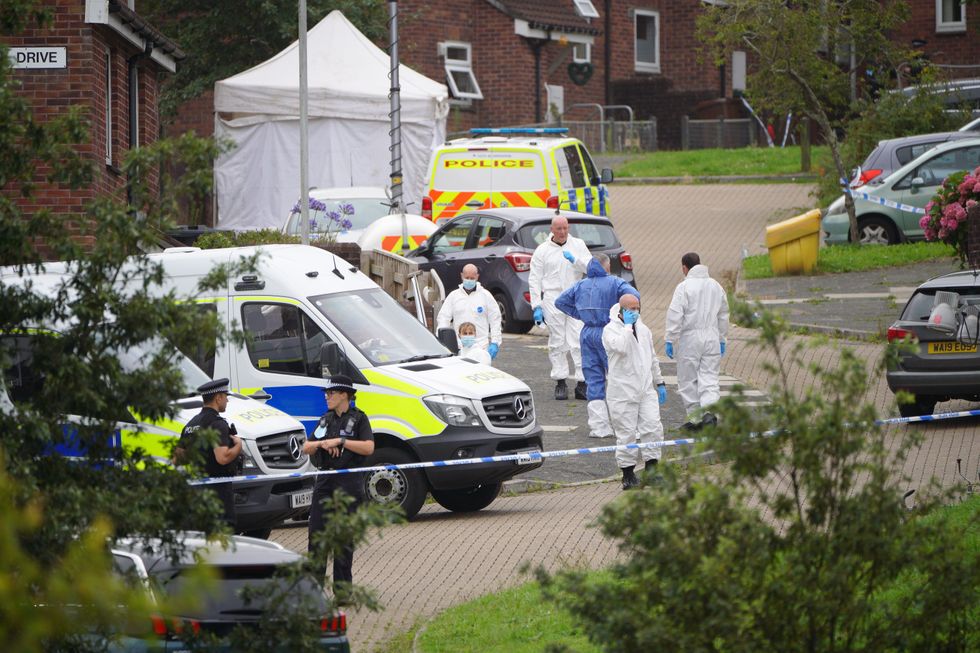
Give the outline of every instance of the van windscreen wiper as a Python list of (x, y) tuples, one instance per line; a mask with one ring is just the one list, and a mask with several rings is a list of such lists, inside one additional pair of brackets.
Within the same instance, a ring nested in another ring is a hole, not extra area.
[(398, 361), (400, 363), (406, 363), (415, 362), (438, 358), (442, 358), (450, 356), (452, 354), (444, 354), (439, 353), (435, 354), (422, 354), (409, 357)]

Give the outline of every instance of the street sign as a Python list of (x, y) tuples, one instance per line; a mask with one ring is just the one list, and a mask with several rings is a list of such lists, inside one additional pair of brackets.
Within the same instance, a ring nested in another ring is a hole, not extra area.
[(11, 47), (9, 51), (9, 58), (13, 68), (18, 69), (62, 69), (67, 67), (67, 56), (66, 47)]

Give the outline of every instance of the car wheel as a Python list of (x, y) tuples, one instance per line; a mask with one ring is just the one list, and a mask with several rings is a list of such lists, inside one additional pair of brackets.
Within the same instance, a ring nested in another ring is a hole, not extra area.
[(508, 299), (505, 294), (497, 290), (493, 294), (501, 314), (502, 329), (504, 332), (522, 334), (529, 332), (534, 325), (533, 321), (526, 321), (517, 320), (514, 316), (514, 312)]
[[(425, 500), (428, 490), (428, 485), (420, 469), (398, 469), (396, 470), (383, 470), (365, 474), (365, 496), (372, 501), (383, 504), (399, 504), (408, 519), (413, 518), (419, 511)], [(367, 460), (367, 466), (395, 465), (418, 462), (407, 453), (394, 447), (383, 447), (376, 450)]]
[(455, 512), (471, 512), (478, 511), (490, 505), (499, 495), (501, 488), (501, 482), (456, 490), (432, 490), (433, 497), (442, 507)]
[(937, 401), (935, 398), (926, 396), (916, 396), (913, 402), (899, 405), (899, 412), (902, 417), (914, 417), (933, 414)]
[(899, 240), (895, 226), (892, 222), (885, 218), (877, 216), (871, 216), (869, 217), (860, 219), (858, 223), (858, 233), (861, 244), (867, 244), (886, 245), (897, 244)]

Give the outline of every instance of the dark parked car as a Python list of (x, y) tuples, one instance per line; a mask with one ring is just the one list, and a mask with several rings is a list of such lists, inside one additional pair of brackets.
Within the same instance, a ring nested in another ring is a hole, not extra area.
[[(114, 653), (197, 650), (189, 639), (212, 636), (219, 642), (217, 648), (207, 647), (209, 651), (230, 651), (227, 637), (235, 627), (253, 627), (271, 606), (266, 603), (262, 588), (275, 588), (277, 597), (271, 599), (279, 610), (308, 611), (310, 620), (319, 623), (320, 633), (317, 650), (335, 653), (349, 653), (350, 649), (346, 633), (346, 614), (329, 611), (323, 588), (316, 582), (304, 580), (292, 584), (276, 575), (280, 567), (299, 561), (302, 556), (275, 543), (248, 537), (232, 536), (226, 549), (216, 540), (208, 541), (200, 533), (186, 533), (181, 540), (185, 548), (182, 557), (175, 561), (155, 542), (146, 543), (136, 540), (123, 540), (112, 548), (115, 571), (149, 592), (153, 602), (169, 594), (178, 595), (187, 592), (190, 581), (187, 573), (197, 559), (212, 568), (214, 580), (198, 607), (178, 615), (154, 615), (145, 635), (128, 634), (109, 644), (108, 650)], [(244, 600), (244, 588), (258, 589), (259, 593), (251, 602)]]
[[(532, 308), (530, 304), (528, 281), (531, 258), (536, 247), (550, 236), (550, 223), (555, 214), (553, 209), (523, 207), (476, 210), (457, 217), (444, 224), (421, 246), (408, 255), (426, 270), (434, 270), (443, 282), (447, 293), (459, 286), (462, 267), (471, 262), (479, 267), (481, 284), (494, 295), (501, 310), (504, 332), (525, 333), (533, 326)], [(608, 218), (563, 210), (561, 214), (569, 219), (571, 235), (583, 239), (592, 253), (605, 253), (611, 258), (611, 272), (634, 284), (632, 259), (622, 246)]]
[(925, 134), (882, 140), (855, 171), (850, 185), (855, 188), (865, 185), (873, 185), (881, 184), (887, 176), (935, 146), (949, 141), (975, 137), (976, 131), (959, 131)]
[(915, 342), (912, 351), (902, 353), (897, 364), (886, 372), (887, 382), (893, 393), (903, 389), (915, 396), (915, 402), (899, 406), (902, 416), (933, 414), (935, 403), (952, 399), (980, 401), (980, 356), (976, 342), (958, 342), (955, 336), (946, 334), (928, 325), (937, 291), (949, 291), (959, 294), (959, 307), (980, 305), (980, 282), (973, 271), (961, 271), (934, 278), (919, 286), (907, 303), (899, 319), (888, 330), (888, 340), (892, 341), (910, 337)]

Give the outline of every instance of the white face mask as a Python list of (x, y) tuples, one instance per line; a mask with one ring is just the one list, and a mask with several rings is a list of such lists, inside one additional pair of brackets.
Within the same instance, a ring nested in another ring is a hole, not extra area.
[(465, 335), (460, 338), (462, 347), (469, 348), (475, 345), (476, 338), (475, 335)]

